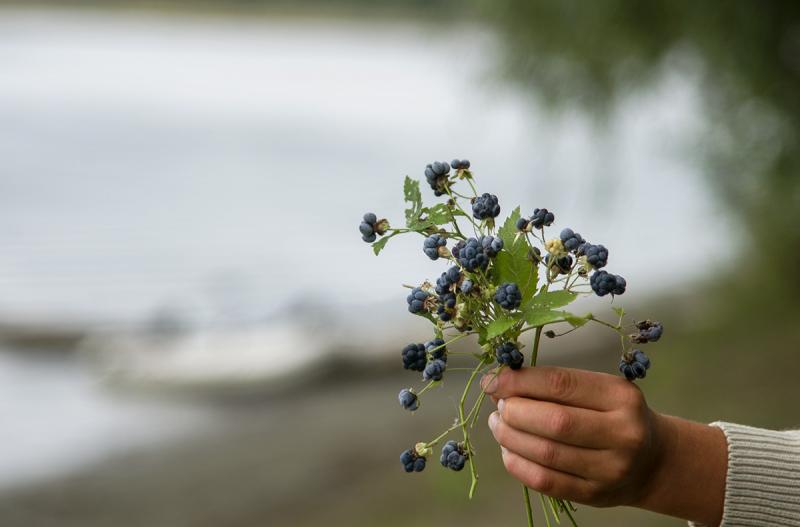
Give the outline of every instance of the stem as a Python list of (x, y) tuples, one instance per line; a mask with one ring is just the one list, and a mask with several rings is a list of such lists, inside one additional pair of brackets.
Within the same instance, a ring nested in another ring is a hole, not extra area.
[(543, 326), (538, 326), (536, 330), (534, 337), (530, 366), (535, 367), (538, 356), (539, 345), (540, 343)]
[(459, 403), (459, 418), (461, 422), (464, 439), (464, 446), (468, 454), (468, 460), (470, 468), (471, 482), (469, 492), (469, 499), (473, 497), (477, 482), (478, 477), (476, 471), (474, 461), (474, 453), (470, 442), (468, 428), (464, 413), (464, 407), (466, 399), (473, 382), (483, 365), (483, 361), (481, 361), (472, 372), (467, 382)]
[(524, 484), (523, 489), (524, 501), (526, 509), (528, 527), (534, 527), (533, 516), (530, 500), (530, 497), (528, 489)]
[(542, 509), (543, 514), (546, 522), (547, 527), (551, 527), (549, 516), (547, 512), (547, 508), (546, 504), (545, 497), (544, 495), (540, 493), (539, 495), (541, 503)]

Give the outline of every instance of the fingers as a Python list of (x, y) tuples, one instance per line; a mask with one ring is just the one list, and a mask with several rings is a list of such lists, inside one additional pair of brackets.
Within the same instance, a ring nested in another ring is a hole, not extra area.
[(521, 456), (508, 449), (502, 448), (502, 456), (504, 465), (507, 471), (526, 486), (548, 496), (576, 501), (582, 503), (589, 503), (594, 496), (594, 488), (591, 483), (581, 478), (540, 465)]
[(603, 475), (596, 470), (603, 465), (605, 450), (589, 449), (565, 444), (549, 439), (529, 434), (513, 428), (504, 422), (497, 411), (489, 416), (489, 426), (495, 438), (500, 445), (537, 464), (586, 479), (593, 480)]
[(624, 397), (629, 388), (621, 378), (607, 374), (574, 369), (549, 367), (524, 368), (517, 370), (504, 369), (497, 374), (491, 373), (484, 376), (481, 382), (483, 390), (493, 397), (500, 399), (516, 396), (525, 397), (566, 404), (572, 406), (604, 411), (617, 407), (620, 398)]
[(610, 415), (601, 412), (519, 397), (498, 400), (498, 410), (504, 423), (517, 430), (570, 445), (592, 448), (603, 448), (612, 447), (615, 443)]

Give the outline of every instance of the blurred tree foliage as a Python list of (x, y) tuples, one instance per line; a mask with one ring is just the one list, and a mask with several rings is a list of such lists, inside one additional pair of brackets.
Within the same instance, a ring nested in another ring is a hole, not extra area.
[[(698, 2), (690, 0), (484, 0), (479, 3), (483, 14), (497, 26), (504, 48), (505, 68), (508, 75), (547, 103), (578, 105), (601, 115), (635, 87), (644, 87), (659, 76), (666, 61), (679, 57), (697, 70), (708, 116), (712, 124), (699, 146), (707, 156), (707, 171), (727, 204), (749, 229), (750, 254), (733, 280), (750, 299), (759, 298), (765, 301), (789, 300), (800, 288), (800, 140), (800, 2), (739, 0)], [(698, 239), (690, 243), (686, 251), (697, 250), (698, 265), (702, 265), (702, 238), (719, 234), (705, 232), (698, 224)]]

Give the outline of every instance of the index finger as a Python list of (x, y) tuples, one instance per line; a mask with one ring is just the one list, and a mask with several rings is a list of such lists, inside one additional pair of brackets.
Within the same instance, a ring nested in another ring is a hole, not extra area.
[(504, 398), (518, 396), (564, 404), (571, 406), (597, 410), (610, 410), (617, 407), (623, 391), (627, 386), (621, 386), (625, 381), (619, 377), (607, 374), (576, 369), (540, 366), (512, 370), (505, 368), (497, 374), (493, 372), (487, 373), (481, 381), (482, 389), (494, 398)]

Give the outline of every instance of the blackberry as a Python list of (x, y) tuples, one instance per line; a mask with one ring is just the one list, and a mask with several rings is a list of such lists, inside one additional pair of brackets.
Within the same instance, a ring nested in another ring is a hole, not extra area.
[(419, 401), (417, 395), (408, 389), (403, 389), (399, 392), (398, 399), (400, 404), (403, 408), (412, 412), (417, 410), (419, 406)]
[(427, 352), (430, 356), (432, 360), (441, 360), (447, 363), (447, 350), (445, 346), (445, 341), (440, 338), (436, 338), (432, 340), (425, 343), (425, 348)]
[(495, 355), (498, 363), (508, 365), (511, 369), (516, 370), (521, 368), (524, 362), (524, 357), (515, 343), (509, 341), (503, 343), (495, 349)]
[(585, 243), (580, 246), (576, 252), (576, 254), (581, 255), (586, 257), (586, 261), (593, 269), (599, 269), (607, 265), (608, 257), (608, 250), (602, 245), (594, 245), (589, 243)]
[(528, 231), (531, 222), (530, 219), (524, 217), (520, 217), (517, 221), (516, 223), (516, 227), (518, 231), (524, 232)]
[(422, 472), (425, 468), (426, 462), (426, 458), (417, 454), (414, 449), (407, 449), (400, 454), (400, 461), (403, 466), (405, 471), (409, 473), (412, 472)]
[(538, 247), (531, 247), (528, 251), (527, 255), (527, 259), (534, 264), (538, 264), (542, 262), (542, 258), (541, 251)]
[(553, 258), (551, 254), (547, 254), (545, 257), (545, 261), (546, 265), (550, 268), (555, 269), (561, 274), (568, 274), (573, 264), (573, 258), (569, 255), (557, 258)]
[(569, 228), (564, 228), (560, 234), (560, 238), (564, 246), (567, 251), (573, 252), (577, 251), (580, 246), (585, 243), (585, 241), (580, 234), (575, 232)]
[(461, 445), (459, 445), (456, 441), (450, 440), (443, 447), (440, 458), (440, 463), (445, 467), (455, 471), (459, 471), (463, 469), (468, 458), (468, 454)]
[(467, 279), (466, 279), (461, 283), (460, 290), (462, 294), (468, 294), (472, 292), (474, 288), (474, 284), (471, 280)]
[(530, 219), (530, 222), (533, 228), (540, 229), (545, 226), (549, 226), (553, 223), (555, 218), (553, 213), (548, 211), (548, 209), (544, 208), (540, 209), (538, 208), (534, 210), (533, 214)]
[(646, 377), (646, 371), (651, 367), (650, 359), (640, 350), (633, 350), (632, 354), (625, 354), (621, 360), (619, 366), (619, 371), (629, 380), (642, 379)]
[(504, 244), (503, 240), (499, 237), (497, 237), (486, 235), (487, 236), (482, 236), (477, 240), (483, 249), (487, 256), (492, 257), (496, 256), (503, 248)]
[(454, 310), (456, 305), (456, 295), (451, 292), (447, 292), (439, 296), (439, 304), (437, 308), (437, 314), (440, 320), (446, 322), (452, 319), (454, 314)]
[(489, 257), (480, 242), (475, 238), (469, 238), (466, 242), (460, 241), (451, 251), (453, 255), (463, 267), (469, 271), (475, 271), (481, 269), (485, 269), (488, 265), (489, 261)]
[(430, 295), (429, 293), (418, 287), (413, 289), (411, 293), (407, 297), (408, 311), (415, 314), (427, 311), (426, 301)]
[(456, 170), (469, 169), (470, 167), (470, 161), (466, 159), (461, 160), (457, 159), (453, 159), (450, 164), (451, 164), (452, 168)]
[(434, 192), (435, 196), (440, 196), (446, 193), (449, 188), (448, 178), (450, 171), (450, 165), (446, 162), (436, 161), (427, 165), (425, 171), (425, 176), (428, 183)]
[(427, 362), (425, 346), (420, 343), (411, 343), (404, 347), (401, 353), (404, 369), (407, 369), (415, 371), (424, 371)]
[(440, 250), (446, 246), (447, 240), (442, 236), (438, 234), (434, 234), (425, 238), (423, 245), (423, 252), (432, 260), (437, 260), (441, 255)]
[(428, 362), (424, 369), (423, 374), (423, 380), (427, 381), (431, 380), (436, 381), (441, 381), (444, 373), (446, 369), (446, 362), (440, 359), (435, 359)]
[(435, 289), (436, 294), (440, 296), (450, 291), (452, 285), (457, 284), (461, 277), (461, 271), (456, 265), (441, 274), (441, 276), (437, 279)]
[(504, 283), (497, 287), (494, 297), (495, 301), (504, 309), (511, 310), (518, 308), (521, 304), (522, 296), (517, 284), (513, 283)]
[(368, 243), (371, 243), (375, 241), (377, 237), (376, 229), (377, 217), (374, 213), (368, 212), (363, 215), (363, 219), (359, 226), (359, 230), (362, 235), (362, 240)]
[(476, 219), (483, 220), (491, 218), (496, 218), (500, 213), (500, 207), (497, 196), (485, 193), (472, 200), (472, 207), (473, 215)]
[(624, 278), (601, 270), (602, 271), (595, 271), (590, 278), (590, 284), (594, 292), (599, 296), (604, 296), (608, 294), (616, 295), (620, 295), (624, 293), (626, 289), (626, 282)]
[(660, 322), (647, 320), (635, 324), (640, 333), (631, 335), (631, 340), (635, 343), (643, 344), (645, 343), (658, 341), (661, 337), (663, 333), (663, 326)]

